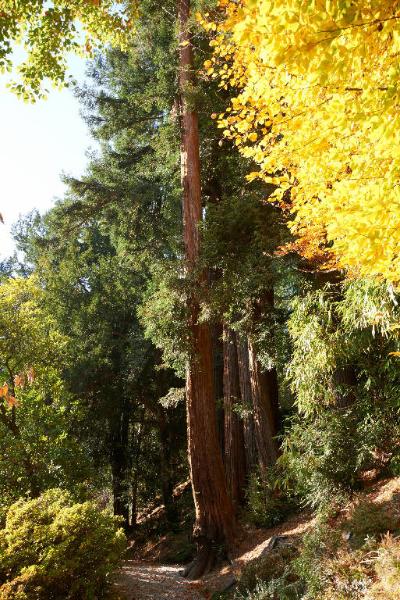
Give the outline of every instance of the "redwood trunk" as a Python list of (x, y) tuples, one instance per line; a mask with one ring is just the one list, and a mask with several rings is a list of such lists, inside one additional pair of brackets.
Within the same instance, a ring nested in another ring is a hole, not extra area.
[(224, 390), (223, 376), (224, 370), (224, 353), (222, 337), (223, 339), (223, 328), (221, 323), (211, 325), (211, 329), (214, 372), (214, 391), (217, 414), (217, 427), (219, 443), (222, 454), (224, 454), (224, 408), (223, 404)]
[[(218, 441), (213, 374), (212, 339), (209, 324), (198, 322), (200, 309), (196, 289), (188, 300), (188, 322), (192, 348), (187, 373), (187, 417), (189, 460), (196, 518), (194, 533), (198, 546), (198, 559), (186, 575), (192, 578), (196, 578), (212, 567), (216, 545), (225, 542), (229, 543), (233, 537), (234, 514), (232, 505), (227, 492), (222, 457)], [(189, 274), (196, 264), (199, 254), (199, 236), (198, 225), (202, 216), (198, 121), (197, 114), (188, 103), (187, 96), (192, 84), (193, 65), (189, 29), (190, 0), (178, 0), (179, 30), (179, 80), (181, 115), (181, 173), (183, 192), (183, 232), (187, 267)], [(200, 278), (198, 288), (206, 284), (206, 276)]]
[(278, 384), (276, 370), (263, 371), (257, 357), (253, 344), (249, 341), (249, 362), (254, 418), (255, 434), (259, 464), (262, 474), (266, 473), (269, 467), (275, 464), (278, 454), (278, 444), (276, 439), (279, 429)]
[(225, 443), (224, 447), (226, 476), (228, 488), (233, 504), (236, 509), (243, 504), (245, 495), (246, 473), (246, 463), (244, 442), (243, 423), (241, 416), (238, 411), (242, 404), (241, 399), (238, 364), (238, 359), (235, 333), (228, 327), (224, 327), (224, 371), (223, 375), (224, 391), (224, 437)]

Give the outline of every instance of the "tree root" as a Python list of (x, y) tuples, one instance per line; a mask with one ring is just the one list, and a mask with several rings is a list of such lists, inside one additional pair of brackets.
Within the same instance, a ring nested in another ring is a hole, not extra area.
[(181, 575), (189, 580), (195, 580), (206, 574), (212, 570), (216, 564), (218, 552), (216, 547), (209, 541), (203, 541), (198, 544), (198, 548), (196, 558), (188, 565), (186, 567)]

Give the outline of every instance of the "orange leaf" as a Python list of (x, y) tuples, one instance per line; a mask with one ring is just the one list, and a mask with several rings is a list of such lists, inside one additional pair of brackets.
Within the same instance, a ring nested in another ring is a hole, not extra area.
[(9, 388), (7, 383), (4, 383), (3, 386), (0, 386), (0, 397), (7, 397)]
[(18, 405), (18, 401), (17, 400), (14, 396), (8, 395), (6, 398), (7, 403), (9, 407), (14, 407)]

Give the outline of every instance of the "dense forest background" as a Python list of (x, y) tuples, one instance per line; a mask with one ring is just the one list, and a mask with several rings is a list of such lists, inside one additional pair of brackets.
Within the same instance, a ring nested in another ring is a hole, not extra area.
[[(276, 132), (264, 113), (262, 90), (249, 101), (253, 75), (244, 75), (248, 58), (226, 33), (239, 19), (237, 3), (201, 3), (202, 17), (189, 16), (189, 2), (143, 0), (135, 21), (135, 36), (122, 46), (94, 51), (85, 88), (77, 90), (85, 120), (99, 146), (81, 179), (67, 178), (68, 191), (45, 216), (33, 211), (13, 228), (18, 252), (0, 265), (0, 448), (0, 599), (101, 598), (127, 539), (138, 545), (168, 534), (173, 560), (190, 563), (185, 575), (195, 580), (231, 556), (244, 525), (267, 529), (306, 509), (317, 515), (317, 524), (300, 548), (284, 545), (267, 558), (271, 570), (242, 584), (236, 598), (365, 598), (375, 584), (375, 598), (397, 598), (399, 510), (387, 514), (357, 500), (349, 536), (331, 521), (372, 482), (400, 476), (399, 302), (392, 237), (387, 244), (391, 264), (357, 245), (360, 261), (358, 271), (337, 230), (321, 233), (323, 196), (307, 209), (319, 227), (293, 225), (293, 206), (302, 215), (305, 164), (267, 162), (265, 145), (253, 146), (263, 136), (278, 145), (291, 131)], [(378, 566), (355, 567), (372, 553), (392, 563), (385, 593)], [(340, 205), (340, 177), (324, 187)], [(359, 167), (345, 166), (344, 179)], [(285, 117), (281, 103), (276, 122)], [(336, 576), (346, 563), (346, 577)], [(381, 266), (368, 271), (369, 260)], [(365, 238), (377, 239), (366, 227)], [(63, 571), (66, 554), (72, 559)]]

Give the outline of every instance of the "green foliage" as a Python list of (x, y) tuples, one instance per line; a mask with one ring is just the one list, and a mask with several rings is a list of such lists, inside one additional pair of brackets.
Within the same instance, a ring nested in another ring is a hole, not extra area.
[(239, 600), (355, 600), (366, 597), (374, 600), (392, 597), (389, 593), (396, 589), (399, 575), (397, 560), (399, 549), (398, 540), (388, 533), (398, 526), (398, 518), (390, 502), (388, 506), (375, 503), (361, 497), (346, 513), (345, 517), (334, 518), (332, 512), (320, 513), (314, 526), (304, 535), (300, 545), (279, 547), (261, 558), (246, 565), (241, 576), (234, 598)]
[(290, 485), (294, 485), (296, 491), (310, 505), (314, 507), (329, 504), (333, 497), (342, 498), (359, 486), (362, 473), (369, 469), (383, 467), (379, 453), (375, 454), (376, 449), (386, 448), (397, 439), (399, 425), (397, 412), (365, 399), (340, 412), (327, 409), (321, 410), (319, 414), (313, 417), (296, 416), (292, 420), (283, 444), (284, 452), (280, 460), (281, 467), (286, 473)]
[(293, 565), (293, 570), (303, 583), (309, 598), (318, 598), (327, 584), (329, 575), (323, 567), (324, 563), (334, 557), (342, 543), (341, 532), (336, 528), (329, 526), (325, 517), (321, 516), (315, 527), (303, 537), (301, 551), (299, 556), (295, 561)]
[(266, 478), (262, 478), (258, 471), (252, 472), (246, 493), (247, 502), (246, 517), (255, 525), (261, 527), (271, 527), (283, 521), (296, 506), (294, 498), (289, 496), (286, 490), (282, 489), (280, 475), (277, 469), (271, 469), (268, 473)]
[(65, 84), (67, 67), (67, 56), (70, 51), (91, 56), (93, 45), (112, 42), (123, 47), (128, 40), (131, 27), (129, 20), (132, 15), (132, 5), (110, 0), (90, 0), (75, 0), (67, 2), (60, 0), (49, 2), (34, 0), (24, 0), (16, 3), (10, 0), (2, 0), (0, 7), (0, 72), (10, 71), (15, 61), (13, 54), (15, 43), (22, 44), (26, 53), (23, 61), (15, 67), (19, 80), (12, 82), (11, 89), (25, 100), (34, 100), (45, 95), (44, 83), (46, 79), (59, 86)]
[(91, 501), (76, 505), (68, 493), (53, 488), (34, 500), (20, 500), (9, 508), (4, 529), (1, 531), (0, 544), (0, 600), (92, 600), (104, 596), (112, 572), (117, 566), (125, 546), (125, 537), (121, 529), (118, 529), (118, 520), (106, 511), (100, 511)]
[[(390, 328), (397, 319), (397, 302), (392, 290), (383, 284), (369, 280), (356, 280), (343, 285), (328, 285), (324, 288), (307, 294), (295, 300), (293, 304), (294, 309), (288, 324), (293, 346), (293, 356), (289, 366), (288, 372), (300, 411), (305, 414), (317, 412), (320, 407), (338, 405), (339, 396), (345, 398), (347, 393), (352, 391), (352, 386), (356, 385), (361, 392), (394, 398), (398, 390), (398, 384), (396, 363), (389, 353), (396, 349), (397, 336), (395, 331), (391, 332)], [(345, 369), (353, 369), (355, 381), (348, 380), (353, 376)]]
[[(85, 224), (75, 223), (76, 237), (64, 239), (62, 230), (71, 224), (71, 201), (67, 200), (48, 213), (39, 224), (20, 232), (20, 236), (44, 288), (46, 305), (57, 321), (67, 340), (68, 354), (73, 358), (64, 366), (63, 379), (69, 394), (69, 407), (75, 404), (81, 407), (82, 420), (75, 423), (77, 437), (106, 485), (112, 484), (118, 512), (124, 511), (127, 524), (131, 496), (137, 492), (137, 501), (140, 506), (162, 490), (160, 477), (161, 449), (161, 426), (174, 436), (175, 447), (168, 443), (168, 452), (163, 451), (165, 462), (169, 461), (167, 453), (174, 454), (177, 463), (182, 461), (180, 453), (184, 440), (184, 423), (182, 406), (163, 409), (158, 400), (166, 396), (171, 387), (181, 384), (171, 372), (161, 366), (159, 352), (145, 337), (137, 313), (147, 282), (147, 269), (127, 257), (125, 246), (129, 242), (120, 230), (116, 230), (100, 217), (92, 215)], [(174, 473), (170, 470), (175, 483), (179, 480), (181, 469)], [(93, 200), (93, 196), (86, 190), (86, 204)], [(133, 493), (132, 485), (138, 486)]]
[(0, 512), (9, 504), (20, 496), (28, 492), (36, 494), (48, 487), (65, 487), (72, 490), (78, 484), (83, 484), (90, 479), (94, 482), (97, 478), (87, 455), (87, 449), (79, 442), (75, 430), (84, 418), (84, 410), (68, 392), (62, 378), (62, 371), (67, 367), (69, 360), (67, 337), (62, 334), (54, 316), (45, 307), (45, 296), (37, 281), (32, 278), (8, 278), (1, 281), (0, 288), (0, 385), (3, 392), (0, 398)]
[(369, 281), (356, 281), (341, 288), (329, 286), (295, 301), (294, 310), (288, 325), (293, 345), (293, 355), (288, 367), (289, 378), (299, 412), (290, 422), (283, 444), (285, 449), (280, 463), (295, 483), (296, 489), (312, 507), (329, 503), (333, 495), (339, 496), (357, 487), (364, 472), (371, 469), (382, 470), (396, 454), (400, 424), (399, 398), (400, 382), (396, 360), (389, 354), (397, 348), (397, 330), (390, 331), (390, 325), (396, 317), (396, 306), (392, 293), (385, 287)]
[[(207, 267), (219, 274), (212, 282), (209, 302), (213, 311), (218, 315), (222, 314), (231, 324), (245, 331), (254, 330), (263, 318), (267, 315), (265, 327), (273, 315), (263, 314), (272, 310), (267, 306), (260, 309), (260, 300), (275, 282), (278, 277), (278, 260), (272, 258), (273, 251), (285, 235), (285, 228), (279, 221), (275, 210), (269, 205), (260, 201), (266, 190), (247, 190), (244, 196), (238, 181), (231, 194), (222, 198), (220, 202), (208, 205), (206, 217), (203, 227), (203, 235), (202, 258)], [(241, 164), (231, 164), (230, 169), (240, 169)], [(232, 173), (233, 182), (238, 174)]]
[(374, 600), (383, 600), (386, 598), (395, 598), (400, 588), (400, 545), (399, 538), (387, 535), (379, 547), (375, 564), (376, 582), (372, 589)]
[(163, 271), (154, 269), (152, 279), (144, 296), (142, 304), (138, 312), (144, 327), (145, 335), (162, 351), (164, 364), (175, 371), (178, 376), (184, 378), (189, 348), (189, 341), (187, 329), (187, 313), (186, 309), (187, 283), (183, 278), (179, 280), (170, 266), (165, 266)]
[(291, 581), (290, 574), (284, 573), (281, 577), (274, 578), (267, 582), (259, 581), (253, 590), (243, 595), (237, 595), (234, 600), (241, 600), (300, 600), (303, 596), (301, 592), (301, 588), (298, 581)]
[(66, 363), (68, 359), (66, 352), (66, 338), (60, 332), (55, 319), (45, 310), (43, 290), (40, 288), (39, 281), (33, 277), (27, 278), (10, 278), (2, 279), (0, 286), (0, 363), (1, 375), (8, 378), (19, 375), (25, 379), (29, 379), (26, 374), (29, 369), (34, 369), (34, 379), (50, 387), (57, 387), (57, 369), (61, 364), (61, 359)]
[[(377, 587), (373, 582), (378, 578), (380, 586), (387, 579), (383, 572), (386, 568), (391, 571), (389, 564), (394, 556), (398, 553), (398, 548), (388, 532), (392, 532), (400, 525), (396, 509), (396, 499), (394, 495), (386, 504), (374, 502), (367, 498), (359, 497), (354, 505), (346, 512), (345, 517), (333, 519), (328, 513), (320, 516), (315, 527), (304, 536), (298, 557), (291, 563), (290, 570), (300, 579), (304, 592), (302, 597), (308, 600), (335, 600), (356, 599), (364, 597), (381, 598), (375, 594)], [(380, 557), (388, 557), (388, 563), (380, 562)]]
[[(43, 218), (34, 215), (21, 224), (16, 232), (20, 250), (25, 253), (24, 271), (33, 269), (41, 281), (48, 311), (53, 315), (66, 338), (70, 360), (64, 364), (63, 381), (71, 397), (78, 401), (83, 417), (76, 425), (76, 434), (107, 486), (111, 487), (117, 512), (124, 511), (127, 522), (130, 505), (136, 503), (139, 510), (187, 476), (184, 411), (182, 405), (165, 407), (158, 400), (167, 397), (171, 388), (179, 388), (182, 383), (168, 365), (183, 373), (180, 339), (184, 321), (184, 302), (181, 291), (173, 286), (180, 267), (181, 223), (178, 126), (171, 112), (176, 96), (176, 53), (175, 6), (173, 2), (163, 3), (163, 18), (160, 18), (160, 6), (153, 0), (144, 0), (135, 21), (136, 29), (129, 50), (109, 49), (90, 64), (91, 86), (79, 92), (92, 133), (101, 145), (98, 155), (92, 157), (82, 179), (68, 179), (68, 194)], [(138, 316), (150, 314), (149, 320)], [(159, 348), (164, 351), (164, 361)]]

